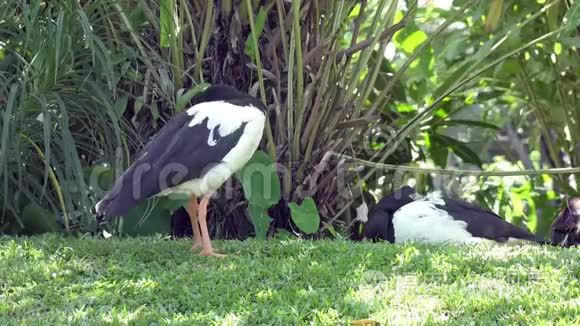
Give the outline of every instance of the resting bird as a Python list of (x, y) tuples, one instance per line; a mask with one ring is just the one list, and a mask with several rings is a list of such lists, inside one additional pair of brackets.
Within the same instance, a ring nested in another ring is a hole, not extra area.
[(385, 240), (391, 243), (400, 243), (408, 240), (431, 243), (440, 243), (444, 242), (462, 244), (478, 243), (488, 239), (501, 243), (517, 239), (544, 243), (530, 232), (509, 223), (493, 212), (478, 207), (465, 201), (441, 197), (433, 193), (419, 199), (413, 188), (405, 186), (390, 195), (383, 198), (370, 212), (366, 222), (363, 217), (358, 217), (359, 223), (364, 223), (362, 233), (351, 235), (354, 240), (362, 237), (373, 240)]
[(552, 226), (552, 243), (565, 247), (580, 245), (580, 197), (567, 199), (567, 205), (558, 215)]
[[(191, 220), (194, 238), (193, 250), (201, 247), (201, 256), (225, 256), (214, 252), (208, 232), (206, 220), (208, 203), (211, 197), (228, 178), (246, 164), (257, 149), (261, 140), (266, 118), (265, 108), (259, 100), (228, 86), (211, 86), (191, 100), (193, 106), (172, 118), (143, 148), (133, 163), (116, 181), (113, 187), (96, 205), (97, 219), (102, 221), (109, 217), (123, 215), (144, 200), (156, 196), (186, 195), (189, 199), (185, 207)], [(202, 198), (198, 204), (198, 197)]]

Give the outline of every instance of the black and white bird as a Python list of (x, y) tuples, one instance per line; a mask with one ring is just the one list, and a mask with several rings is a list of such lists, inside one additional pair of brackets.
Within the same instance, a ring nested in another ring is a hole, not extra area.
[[(110, 217), (123, 215), (144, 200), (156, 196), (186, 195), (190, 199), (185, 207), (192, 222), (194, 241), (193, 249), (201, 247), (201, 256), (225, 256), (214, 252), (208, 232), (206, 220), (208, 203), (211, 197), (231, 175), (242, 168), (249, 160), (257, 149), (261, 140), (266, 119), (266, 109), (259, 100), (228, 86), (210, 86), (191, 100), (192, 106), (185, 111), (173, 117), (142, 149), (132, 164), (116, 181), (114, 185), (96, 205), (97, 217), (100, 222)], [(197, 197), (202, 197), (199, 203)]]
[(574, 197), (567, 200), (567, 206), (561, 210), (552, 225), (552, 230), (551, 241), (555, 244), (565, 247), (580, 245), (580, 197)]
[(475, 244), (489, 240), (502, 243), (512, 240), (523, 240), (544, 243), (533, 234), (506, 221), (496, 214), (488, 210), (483, 209), (465, 201), (442, 197), (435, 192), (421, 198), (412, 187), (405, 186), (397, 191), (381, 199), (371, 211), (365, 221), (365, 216), (357, 216), (358, 226), (362, 230), (353, 232), (350, 237), (355, 240), (363, 238), (371, 240), (385, 240), (391, 243), (401, 243), (407, 241), (434, 243)]

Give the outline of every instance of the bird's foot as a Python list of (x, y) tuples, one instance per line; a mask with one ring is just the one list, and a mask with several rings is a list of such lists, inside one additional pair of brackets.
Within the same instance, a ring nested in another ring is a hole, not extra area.
[(224, 258), (228, 256), (224, 254), (221, 254), (217, 253), (212, 250), (204, 250), (202, 249), (201, 253), (200, 251), (200, 256), (210, 257), (211, 256), (213, 257)]

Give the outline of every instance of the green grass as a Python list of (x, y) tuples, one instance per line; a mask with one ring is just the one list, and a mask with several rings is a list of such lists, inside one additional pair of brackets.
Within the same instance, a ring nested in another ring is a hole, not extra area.
[(226, 259), (204, 258), (190, 252), (190, 242), (150, 238), (111, 240), (43, 236), (30, 238), (0, 238), (0, 324), (109, 323), (148, 324), (152, 322), (194, 324), (266, 324), (270, 325), (329, 324), (346, 324), (352, 320), (369, 318), (390, 324), (428, 323), (433, 324), (505, 323), (534, 324), (545, 323), (580, 324), (580, 248), (564, 249), (535, 246), (484, 246), (476, 247), (371, 244), (342, 241), (319, 241), (277, 240), (265, 242), (251, 240), (216, 242), (217, 250), (231, 255)]

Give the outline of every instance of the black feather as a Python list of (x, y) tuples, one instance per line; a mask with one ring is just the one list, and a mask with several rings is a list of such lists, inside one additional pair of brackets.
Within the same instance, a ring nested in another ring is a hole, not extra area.
[(572, 198), (567, 201), (567, 206), (559, 212), (552, 225), (552, 233), (551, 238), (552, 242), (561, 246), (566, 247), (580, 245), (580, 196), (575, 198)]
[[(506, 221), (498, 215), (489, 210), (481, 208), (465, 201), (448, 198), (442, 198), (445, 205), (434, 205), (438, 208), (447, 211), (455, 220), (461, 220), (467, 223), (467, 231), (474, 237), (478, 237), (505, 243), (509, 238), (515, 238), (533, 241), (538, 243), (545, 244), (546, 242), (538, 238), (530, 232), (514, 225)], [(405, 205), (414, 201), (411, 197), (415, 192), (413, 188), (405, 186), (397, 191), (381, 199), (375, 207), (369, 214), (368, 220), (364, 228), (364, 234), (366, 238), (373, 240), (384, 240), (394, 243), (394, 228), (392, 220), (396, 211)], [(354, 239), (359, 239), (353, 236), (353, 231), (350, 236)]]
[(475, 237), (479, 237), (501, 242), (505, 242), (512, 238), (523, 239), (538, 242), (543, 241), (530, 232), (514, 225), (506, 221), (501, 217), (495, 213), (487, 209), (482, 208), (465, 201), (448, 198), (443, 198), (445, 205), (436, 205), (437, 207), (446, 211), (455, 219), (467, 222), (467, 231)]
[[(208, 128), (208, 118), (204, 119), (201, 123), (190, 127), (189, 123), (193, 117), (186, 112), (182, 112), (171, 119), (144, 147), (136, 156), (136, 160), (117, 180), (98, 205), (97, 214), (102, 219), (114, 216), (124, 215), (141, 201), (151, 197), (168, 188), (175, 186), (192, 179), (203, 177), (208, 170), (220, 162), (236, 145), (245, 128), (245, 124), (226, 136), (221, 136), (215, 129), (213, 136), (216, 143), (213, 147), (206, 144), (211, 132)], [(251, 105), (265, 111), (260, 101), (253, 97), (228, 86), (219, 85), (210, 87), (191, 100), (191, 105), (211, 101), (222, 101), (241, 106)]]
[[(371, 211), (369, 212), (368, 219), (364, 226), (364, 237), (373, 241), (384, 240), (394, 243), (394, 232), (392, 220), (393, 214), (401, 207), (413, 201), (411, 197), (415, 192), (414, 188), (407, 186), (403, 186), (403, 187), (387, 196), (383, 197)], [(353, 234), (359, 230), (353, 230), (351, 233), (351, 239), (360, 241), (361, 237)], [(354, 227), (359, 228), (361, 227), (360, 223), (355, 223)]]

